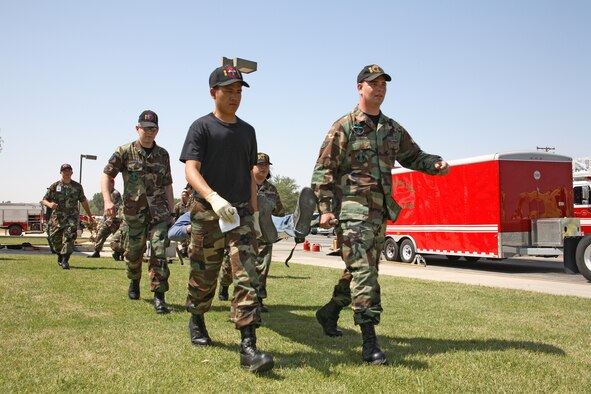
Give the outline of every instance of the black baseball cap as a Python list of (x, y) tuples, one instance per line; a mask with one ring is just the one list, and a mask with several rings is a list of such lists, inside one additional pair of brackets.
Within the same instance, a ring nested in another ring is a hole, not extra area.
[(156, 113), (150, 110), (144, 110), (140, 115), (138, 121), (141, 127), (154, 127), (158, 128), (158, 117)]
[(60, 168), (60, 172), (61, 172), (68, 169), (71, 170), (72, 170), (72, 166), (70, 164), (64, 163), (66, 164), (62, 164)]
[(268, 154), (261, 152), (260, 151), (257, 155), (257, 164), (267, 164), (271, 165), (270, 158)]
[(242, 73), (233, 66), (222, 66), (215, 69), (211, 74), (209, 80), (209, 85), (211, 89), (218, 86), (226, 86), (232, 84), (236, 82), (241, 82), (242, 86), (249, 87), (249, 84), (244, 81), (242, 77)]
[(391, 77), (384, 72), (382, 68), (375, 64), (372, 65), (368, 65), (364, 67), (358, 75), (357, 79), (357, 83), (360, 83), (364, 81), (371, 81), (383, 75), (386, 81), (391, 81)]

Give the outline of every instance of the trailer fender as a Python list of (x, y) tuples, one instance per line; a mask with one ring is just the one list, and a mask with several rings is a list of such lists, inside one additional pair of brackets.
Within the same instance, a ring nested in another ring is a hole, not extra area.
[(582, 238), (579, 242), (576, 249), (576, 264), (579, 271), (588, 281), (591, 281), (591, 234)]

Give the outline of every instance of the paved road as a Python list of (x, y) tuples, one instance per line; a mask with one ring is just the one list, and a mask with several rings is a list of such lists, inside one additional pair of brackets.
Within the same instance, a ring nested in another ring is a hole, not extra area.
[[(566, 295), (591, 298), (591, 284), (581, 275), (566, 274), (563, 270), (562, 261), (557, 258), (515, 258), (497, 261), (486, 259), (472, 263), (462, 260), (452, 263), (444, 257), (434, 256), (427, 259), (427, 266), (414, 265), (383, 260), (380, 266), (380, 274), (420, 279), (462, 283), (466, 284), (517, 289), (560, 295)], [(304, 251), (301, 244), (297, 246), (291, 261), (309, 265), (317, 265), (343, 269), (344, 265), (339, 257), (329, 255), (334, 237), (318, 236), (308, 236), (309, 243), (316, 243), (320, 245), (320, 252), (312, 252)], [(286, 239), (275, 244), (273, 251), (273, 261), (284, 261), (294, 244), (293, 239)]]

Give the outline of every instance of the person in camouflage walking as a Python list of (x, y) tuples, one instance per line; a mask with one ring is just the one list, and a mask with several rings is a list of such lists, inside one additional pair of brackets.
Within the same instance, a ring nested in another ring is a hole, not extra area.
[(355, 324), (361, 327), (363, 342), (362, 357), (365, 362), (376, 364), (386, 364), (386, 357), (379, 347), (374, 326), (379, 324), (382, 311), (378, 278), (378, 265), (383, 244), (387, 219), (395, 221), (401, 209), (393, 198), (391, 170), (397, 160), (402, 166), (434, 175), (446, 175), (449, 171), (449, 164), (440, 157), (423, 152), (405, 129), (392, 119), (384, 115), (380, 109), (386, 94), (387, 84), (392, 78), (375, 64), (363, 68), (357, 78), (358, 104), (352, 111), (335, 122), (329, 131), (322, 145), (312, 176), (312, 186), (318, 199), (321, 227), (329, 228), (337, 221), (337, 241), (341, 248), (342, 258), (346, 266), (344, 273), (333, 291), (332, 299), (317, 312), (316, 317), (327, 336), (342, 336), (342, 331), (336, 327), (341, 308), (352, 304)]
[(70, 269), (69, 260), (73, 250), (74, 243), (77, 237), (77, 232), (80, 221), (80, 216), (78, 202), (82, 205), (92, 223), (93, 219), (88, 202), (85, 196), (82, 185), (72, 179), (73, 172), (70, 164), (63, 164), (60, 168), (61, 179), (49, 186), (45, 195), (42, 201), (43, 205), (52, 210), (49, 221), (50, 231), (50, 241), (54, 250), (58, 255), (58, 264), (64, 269)]
[(149, 270), (151, 281), (151, 290), (154, 294), (154, 308), (157, 314), (170, 313), (165, 301), (165, 292), (169, 289), (168, 279), (170, 273), (166, 257), (166, 247), (168, 243), (167, 232), (168, 228), (174, 221), (174, 205), (169, 153), (154, 142), (159, 130), (157, 114), (147, 109), (141, 113), (136, 128), (139, 137), (138, 140), (118, 147), (106, 166), (101, 178), (101, 189), (104, 201), (104, 216), (113, 217), (117, 214), (115, 205), (111, 198), (110, 187), (112, 180), (121, 172), (124, 183), (123, 208), (124, 219), (128, 227), (127, 246), (125, 254), (127, 266), (127, 276), (131, 280), (127, 296), (133, 300), (139, 299), (142, 260), (146, 249), (146, 243), (149, 235), (150, 247)]
[[(94, 253), (86, 257), (89, 258), (100, 258), (100, 253), (106, 240), (112, 234), (117, 232), (121, 224), (121, 217), (118, 215), (115, 217), (104, 216), (98, 228), (95, 242)], [(120, 192), (114, 189), (114, 178), (113, 181), (110, 185), (111, 199), (115, 205), (117, 212), (119, 212), (122, 204), (122, 198)]]
[[(276, 236), (276, 231), (268, 214), (269, 223), (259, 222), (257, 194), (252, 169), (257, 160), (257, 143), (255, 129), (236, 115), (241, 101), (242, 87), (249, 87), (238, 70), (231, 66), (220, 66), (212, 72), (209, 79), (210, 95), (214, 102), (214, 111), (196, 120), (189, 128), (179, 160), (185, 164), (186, 179), (194, 189), (194, 201), (191, 206), (191, 240), (189, 255), (191, 263), (186, 308), (191, 315), (189, 321), (189, 332), (192, 344), (199, 346), (210, 346), (212, 342), (205, 325), (204, 314), (210, 310), (225, 249), (229, 250), (234, 288), (231, 312), (231, 319), (241, 334), (240, 366), (252, 372), (264, 372), (273, 368), (273, 357), (257, 350), (255, 329), (261, 325), (259, 305), (257, 294), (258, 278), (256, 271), (257, 234), (261, 233), (261, 225), (272, 226)], [(222, 226), (227, 229), (223, 233)]]

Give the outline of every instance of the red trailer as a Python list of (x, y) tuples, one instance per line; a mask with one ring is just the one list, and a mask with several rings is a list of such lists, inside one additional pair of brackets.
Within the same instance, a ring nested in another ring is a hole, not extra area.
[[(556, 256), (565, 255), (565, 267), (577, 269), (591, 281), (591, 236), (583, 237), (579, 219), (574, 217), (572, 159), (565, 156), (536, 152), (508, 152), (451, 161), (451, 173), (446, 176), (431, 176), (415, 171), (399, 168), (393, 170), (393, 196), (403, 209), (396, 223), (388, 222), (384, 250), (386, 259), (413, 262), (417, 254), (446, 255), (451, 261), (462, 257), (472, 261), (482, 258), (500, 259), (515, 256)], [(576, 248), (585, 244), (585, 249)]]

